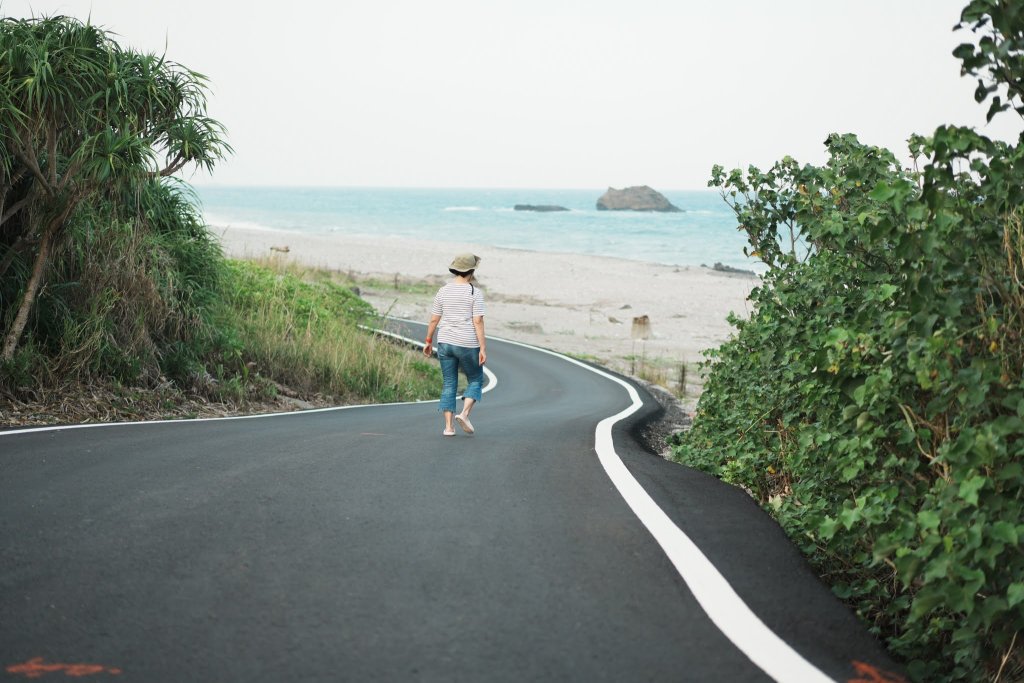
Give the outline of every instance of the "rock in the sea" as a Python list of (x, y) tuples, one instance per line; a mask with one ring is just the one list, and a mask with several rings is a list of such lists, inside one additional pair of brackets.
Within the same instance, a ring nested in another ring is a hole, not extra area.
[(648, 186), (634, 186), (620, 190), (610, 187), (597, 201), (596, 206), (597, 210), (625, 210), (671, 212), (678, 212), (682, 210), (673, 205), (661, 194)]
[(513, 206), (515, 211), (530, 211), (545, 212), (566, 211), (570, 210), (568, 208), (556, 205), (543, 205), (521, 204), (517, 204)]

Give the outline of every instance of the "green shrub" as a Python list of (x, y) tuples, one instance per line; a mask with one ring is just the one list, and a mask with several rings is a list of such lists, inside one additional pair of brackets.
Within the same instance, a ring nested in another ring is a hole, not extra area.
[[(124, 383), (155, 384), (166, 371), (199, 365), (217, 344), (219, 334), (211, 324), (210, 307), (219, 297), (224, 268), (220, 247), (204, 227), (184, 186), (155, 180), (141, 186), (137, 194), (96, 197), (73, 213), (51, 256), (46, 286), (41, 289), (25, 330), (31, 354), (42, 354), (37, 382), (47, 384), (105, 378)], [(0, 289), (5, 314), (17, 302), (20, 283), (16, 278), (5, 279)], [(184, 379), (186, 373), (174, 373), (171, 378)]]
[[(0, 19), (0, 208), (0, 278), (14, 273), (16, 285), (5, 287), (0, 302), (0, 320), (5, 328), (0, 358), (11, 361), (25, 331), (43, 285), (51, 273), (51, 259), (71, 226), (93, 217), (112, 216), (115, 222), (149, 221), (149, 216), (120, 213), (120, 205), (134, 206), (120, 198), (143, 194), (142, 205), (150, 188), (160, 185), (153, 178), (167, 177), (191, 164), (209, 170), (232, 149), (223, 139), (223, 126), (206, 115), (206, 78), (159, 55), (139, 53), (119, 45), (111, 32), (68, 16)], [(103, 255), (117, 259), (118, 252)]]
[[(675, 437), (675, 457), (747, 489), (775, 516), (824, 577), (923, 682), (1018, 677), (1024, 670), (1024, 490), (1024, 155), (1020, 147), (991, 141), (969, 129), (942, 126), (929, 138), (912, 138), (911, 151), (930, 160), (918, 173), (901, 169), (890, 152), (861, 144), (852, 136), (829, 136), (826, 166), (801, 166), (788, 157), (767, 171), (714, 171), (711, 184), (723, 189), (755, 251), (771, 268), (752, 296), (754, 311), (749, 320), (732, 319), (737, 334), (709, 358), (710, 372), (691, 432)], [(988, 71), (965, 46), (957, 49), (970, 74), (1022, 73), (1021, 3), (973, 3), (963, 12), (966, 26), (996, 28), (996, 39), (978, 48), (994, 60), (1009, 57), (1018, 71)], [(997, 91), (998, 81), (981, 83), (979, 100)], [(1009, 25), (1002, 12), (1017, 12)]]

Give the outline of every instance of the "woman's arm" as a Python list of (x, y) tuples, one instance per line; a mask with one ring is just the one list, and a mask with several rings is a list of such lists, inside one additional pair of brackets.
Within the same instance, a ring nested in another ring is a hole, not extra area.
[(486, 361), (486, 345), (484, 325), (484, 320), (483, 316), (474, 316), (473, 322), (477, 339), (479, 346), (479, 364), (484, 365)]
[(443, 316), (434, 314), (431, 318), (428, 324), (428, 327), (426, 335), (424, 350), (424, 355), (429, 357), (432, 353), (432, 341), (434, 333), (442, 317)]

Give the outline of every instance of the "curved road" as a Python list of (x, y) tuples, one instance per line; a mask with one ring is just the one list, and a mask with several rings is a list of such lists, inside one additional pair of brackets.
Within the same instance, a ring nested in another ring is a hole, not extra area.
[[(436, 403), (360, 407), (237, 419), (0, 432), (0, 679), (166, 681), (889, 681), (896, 667), (807, 567), (778, 527), (741, 491), (644, 451), (630, 435), (659, 410), (642, 389), (559, 356), (492, 339), (488, 366), (499, 380), (473, 413), (477, 435), (442, 439)], [(422, 336), (422, 326), (402, 324), (413, 338)]]

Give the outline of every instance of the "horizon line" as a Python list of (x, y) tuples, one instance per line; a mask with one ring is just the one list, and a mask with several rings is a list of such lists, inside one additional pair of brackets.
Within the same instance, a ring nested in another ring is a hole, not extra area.
[[(440, 185), (412, 185), (302, 184), (242, 183), (212, 183), (184, 181), (197, 188), (312, 189), (422, 190), (513, 190), (536, 191), (604, 191), (608, 189), (624, 189), (630, 187), (640, 187), (644, 185), (625, 185), (618, 187), (607, 185), (603, 187), (565, 186), (558, 187), (503, 185), (486, 186)], [(678, 192), (719, 192), (714, 188), (704, 187), (700, 188), (674, 187), (665, 187), (661, 189), (648, 183), (646, 186), (659, 191)]]

